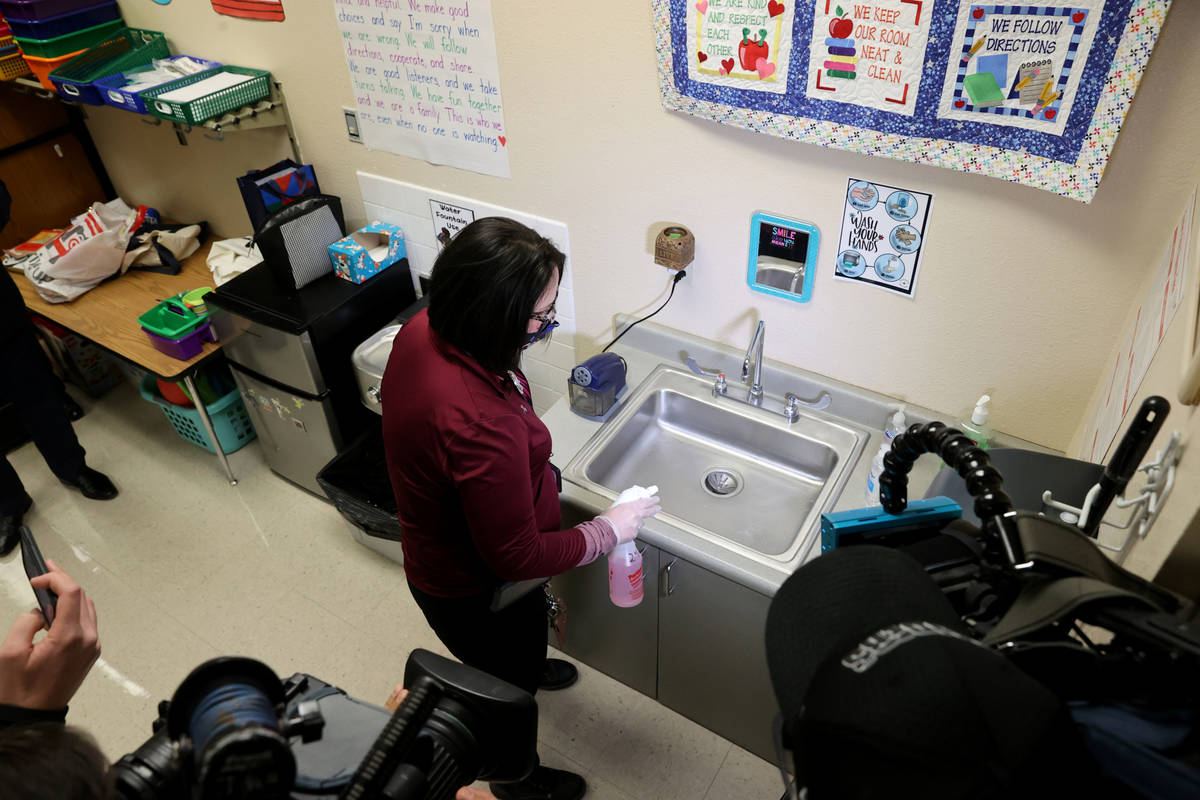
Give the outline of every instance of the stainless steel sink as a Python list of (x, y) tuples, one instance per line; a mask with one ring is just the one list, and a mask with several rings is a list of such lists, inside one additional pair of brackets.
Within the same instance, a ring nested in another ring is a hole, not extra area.
[(803, 286), (804, 276), (804, 265), (798, 266), (785, 267), (764, 265), (760, 264), (757, 268), (755, 282), (778, 289), (795, 293)]
[(662, 364), (623, 401), (623, 407), (585, 444), (563, 473), (567, 479), (611, 499), (630, 485), (659, 485), (663, 509), (659, 519), (675, 527), (767, 563), (791, 562), (819, 530), (819, 515), (834, 504), (868, 435), (818, 412), (804, 410), (794, 423), (773, 412), (713, 395), (711, 381)]

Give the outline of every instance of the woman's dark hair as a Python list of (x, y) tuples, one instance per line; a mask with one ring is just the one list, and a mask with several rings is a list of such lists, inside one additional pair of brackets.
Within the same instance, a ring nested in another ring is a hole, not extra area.
[(428, 311), (430, 325), (437, 334), (475, 359), (485, 368), (498, 373), (517, 367), (522, 349), (529, 340), (527, 328), (536, 303), (551, 281), (560, 281), (566, 257), (549, 240), (517, 221), (501, 217), (487, 217), (475, 221), (462, 229), (446, 246), (435, 262), (431, 276)]
[(0, 731), (0, 796), (36, 800), (106, 800), (115, 796), (108, 762), (91, 736), (82, 730), (56, 723), (38, 723), (29, 725), (9, 728)]

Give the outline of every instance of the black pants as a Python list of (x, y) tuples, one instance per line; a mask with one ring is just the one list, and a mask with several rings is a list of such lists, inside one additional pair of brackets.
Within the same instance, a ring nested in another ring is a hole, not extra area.
[[(0, 400), (13, 403), (52, 472), (61, 480), (74, 481), (85, 464), (85, 452), (77, 439), (63, 406), (63, 387), (37, 342), (31, 324), (0, 341)], [(23, 508), (26, 493), (17, 473), (5, 457), (0, 456), (0, 515), (11, 515)]]
[(534, 590), (500, 611), (490, 611), (492, 594), (462, 598), (443, 598), (427, 595), (409, 582), (409, 586), (413, 596), (428, 622), (444, 645), (462, 662), (508, 682), (532, 694), (536, 692), (545, 668), (548, 628), (544, 594), (540, 589)]

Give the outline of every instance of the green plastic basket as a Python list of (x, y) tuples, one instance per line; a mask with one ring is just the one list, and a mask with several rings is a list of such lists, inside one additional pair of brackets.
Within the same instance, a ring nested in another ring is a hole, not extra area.
[(150, 63), (154, 59), (165, 58), (170, 55), (164, 34), (160, 32), (133, 28), (116, 30), (114, 35), (97, 44), (52, 72), (50, 78), (55, 84), (66, 83), (81, 85), (90, 84), (98, 79)]
[[(262, 70), (226, 65), (177, 80), (145, 91), (141, 94), (149, 114), (166, 120), (195, 125), (263, 99), (270, 95), (270, 72)], [(198, 82), (222, 72), (245, 76), (245, 80), (189, 101), (172, 101), (158, 99), (163, 95)]]
[(178, 295), (161, 301), (138, 318), (138, 324), (165, 339), (179, 339), (194, 331), (207, 320), (207, 314), (198, 314), (183, 303)]
[(121, 30), (123, 22), (118, 19), (61, 36), (48, 39), (36, 39), (20, 37), (14, 37), (23, 54), (41, 58), (55, 58), (88, 47), (109, 37)]

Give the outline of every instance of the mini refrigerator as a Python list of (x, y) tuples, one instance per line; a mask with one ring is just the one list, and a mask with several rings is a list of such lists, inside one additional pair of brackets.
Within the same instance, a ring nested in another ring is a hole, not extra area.
[(361, 403), (351, 361), (352, 349), (416, 299), (406, 259), (400, 261), (359, 285), (330, 274), (297, 290), (284, 290), (268, 268), (256, 267), (226, 283), (205, 297), (215, 329), (272, 470), (292, 482), (324, 498), (316, 473), (362, 431), (372, 415)]

